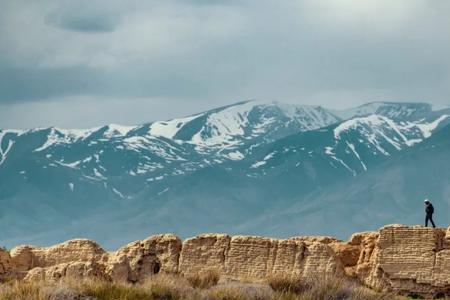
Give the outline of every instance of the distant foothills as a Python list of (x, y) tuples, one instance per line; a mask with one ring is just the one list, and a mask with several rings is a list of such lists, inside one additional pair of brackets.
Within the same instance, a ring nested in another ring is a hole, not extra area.
[(221, 232), (282, 237), (301, 235), (330, 235), (346, 238), (351, 232), (375, 229), (388, 223), (423, 224), (423, 198), (430, 198), (436, 209), (435, 220), (438, 226), (448, 226), (449, 218), (440, 212), (450, 210), (450, 108), (436, 109), (425, 103), (374, 102), (346, 110), (333, 110), (317, 106), (303, 106), (275, 102), (245, 101), (182, 118), (133, 126), (110, 125), (84, 130), (63, 129), (52, 127), (27, 130), (0, 130), (0, 244), (7, 247), (22, 243), (47, 245), (79, 236), (95, 239), (108, 248), (114, 248), (124, 243), (158, 233), (172, 232), (182, 237), (192, 236), (202, 232)]

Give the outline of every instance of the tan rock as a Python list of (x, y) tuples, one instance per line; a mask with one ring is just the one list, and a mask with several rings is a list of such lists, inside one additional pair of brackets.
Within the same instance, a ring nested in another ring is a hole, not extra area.
[[(297, 259), (293, 269), (293, 274), (302, 278), (317, 278), (317, 276), (340, 276), (344, 274), (343, 265), (338, 259), (330, 245), (319, 242), (305, 243), (296, 249), (298, 249), (296, 255)], [(283, 257), (290, 254), (279, 251), (278, 256)], [(283, 241), (279, 244), (282, 245)]]
[(179, 271), (184, 274), (195, 273), (205, 269), (215, 269), (224, 274), (225, 272), (225, 258), (230, 246), (231, 237), (224, 234), (204, 234), (199, 236), (188, 239), (183, 242), (179, 264)]
[(227, 252), (225, 263), (225, 273), (237, 279), (265, 279), (270, 273), (271, 269), (269, 265), (270, 261), (274, 259), (274, 253), (276, 245), (276, 241), (269, 238), (265, 238), (249, 236), (235, 236), (231, 238), (229, 250)]
[(446, 233), (444, 229), (439, 229), (425, 228), (421, 226), (408, 227), (401, 225), (390, 225), (382, 228), (379, 233), (379, 237), (373, 248), (371, 256), (365, 259), (366, 267), (359, 275), (362, 281), (368, 285), (378, 289), (391, 290), (407, 294), (412, 293), (431, 295), (447, 292), (450, 286), (450, 249), (444, 248), (444, 239)]
[(73, 240), (48, 248), (27, 246), (15, 247), (10, 254), (0, 249), (0, 279), (12, 275), (29, 280), (56, 280), (66, 277), (80, 278), (91, 277), (100, 277), (115, 281), (138, 282), (153, 274), (161, 272), (189, 274), (211, 269), (215, 269), (227, 278), (261, 281), (272, 275), (293, 276), (303, 278), (313, 278), (324, 275), (350, 276), (356, 278), (369, 287), (407, 294), (412, 293), (429, 296), (450, 293), (450, 230), (426, 228), (419, 226), (388, 225), (375, 232), (355, 233), (347, 243), (330, 237), (299, 237), (283, 240), (251, 236), (230, 236), (223, 234), (206, 234), (188, 239), (183, 242), (174, 235), (159, 235), (128, 244), (115, 252), (107, 253), (94, 242), (86, 240)]
[[(329, 245), (333, 250), (334, 254), (335, 254), (337, 259), (340, 261), (344, 268), (352, 268), (356, 267), (357, 264), (360, 256), (361, 248), (359, 245), (354, 245), (342, 243), (333, 243)], [(351, 272), (352, 271), (350, 271), (349, 276)]]
[(11, 263), (11, 259), (10, 255), (7, 251), (2, 248), (0, 248), (0, 279), (2, 278), (11, 272), (12, 268)]
[(14, 248), (10, 251), (11, 261), (11, 265), (12, 263), (13, 267), (16, 272), (25, 272), (31, 269), (32, 268), (33, 260), (32, 246), (19, 246)]
[(343, 242), (340, 240), (332, 237), (324, 236), (296, 236), (298, 237), (293, 237), (289, 239), (292, 240), (307, 242), (317, 242), (325, 244), (329, 244)]
[(358, 246), (360, 250), (358, 260), (356, 265), (350, 272), (352, 276), (356, 276), (360, 278), (364, 278), (368, 276), (367, 274), (371, 272), (374, 266), (375, 258), (377, 254), (377, 244), (379, 236), (379, 232), (367, 232), (363, 233), (353, 234), (348, 244), (354, 246)]
[(26, 271), (38, 267), (46, 267), (53, 266), (58, 264), (74, 262), (79, 262), (100, 261), (106, 253), (97, 243), (86, 239), (75, 239), (50, 247), (19, 246), (11, 250), (11, 257), (12, 263), (17, 271)]
[(211, 269), (217, 270), (224, 276), (235, 279), (256, 280), (265, 280), (270, 276), (279, 274), (307, 278), (319, 273), (334, 274), (342, 274), (342, 264), (336, 260), (333, 250), (326, 244), (329, 240), (319, 242), (315, 239), (309, 238), (304, 239), (298, 238), (282, 240), (250, 236), (239, 236), (231, 237), (221, 234), (207, 234), (186, 240), (183, 244), (180, 260), (179, 270), (185, 274)]
[(110, 253), (106, 273), (110, 277), (115, 281), (121, 281), (138, 282), (153, 274), (161, 272), (172, 273), (178, 272), (178, 263), (182, 245), (181, 240), (174, 235), (167, 234), (154, 236), (142, 241), (137, 241), (129, 244), (114, 253)]
[(95, 278), (110, 279), (105, 276), (105, 266), (101, 264), (94, 262), (82, 262), (78, 262), (64, 263), (48, 267), (37, 267), (30, 270), (25, 277), (24, 280), (29, 281), (37, 281), (41, 280), (52, 281), (57, 281), (63, 278), (80, 279), (91, 278)]
[(74, 262), (85, 262), (100, 261), (106, 253), (96, 242), (85, 239), (75, 239), (47, 248), (39, 248), (41, 247), (32, 248), (33, 262), (32, 266), (43, 267), (52, 266), (58, 264)]

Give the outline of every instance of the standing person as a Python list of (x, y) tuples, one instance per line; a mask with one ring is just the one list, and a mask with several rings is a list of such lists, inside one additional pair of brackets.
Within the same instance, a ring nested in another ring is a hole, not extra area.
[(434, 229), (436, 227), (434, 222), (433, 221), (432, 216), (434, 212), (434, 208), (430, 200), (429, 199), (425, 199), (424, 201), (425, 207), (426, 216), (425, 221), (425, 227), (428, 227), (428, 221), (430, 221)]

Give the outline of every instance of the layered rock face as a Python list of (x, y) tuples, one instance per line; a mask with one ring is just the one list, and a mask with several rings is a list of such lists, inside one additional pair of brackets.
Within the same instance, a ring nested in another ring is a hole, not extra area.
[(295, 239), (281, 240), (257, 237), (243, 236), (214, 235), (208, 234), (189, 239), (184, 242), (180, 256), (179, 271), (184, 274), (194, 273), (208, 268), (218, 270), (222, 275), (235, 279), (263, 280), (270, 276), (281, 275), (289, 275), (304, 278), (319, 274), (330, 274), (341, 275), (344, 271), (343, 265), (334, 254), (332, 248), (325, 243), (309, 240), (299, 240)]
[(379, 231), (354, 234), (347, 243), (328, 237), (297, 237), (283, 240), (248, 236), (230, 236), (222, 234), (205, 234), (183, 241), (171, 234), (152, 236), (145, 240), (131, 243), (114, 252), (106, 252), (95, 242), (87, 240), (73, 240), (48, 248), (28, 246), (20, 246), (13, 249), (9, 253), (0, 249), (0, 279), (13, 278), (28, 280), (57, 280), (64, 277), (84, 278), (89, 277), (98, 277), (112, 281), (139, 282), (152, 275), (160, 272), (190, 274), (214, 268), (225, 278), (240, 280), (263, 281), (272, 276), (289, 276), (302, 279), (310, 279), (319, 276), (343, 276), (355, 278), (369, 287), (407, 294), (414, 293), (430, 296), (450, 294), (450, 230), (394, 225), (382, 227)]
[(432, 229), (421, 227), (409, 227), (398, 225), (383, 227), (379, 232), (379, 239), (366, 242), (363, 247), (366, 251), (365, 257), (360, 257), (357, 273), (362, 282), (369, 286), (381, 289), (398, 291), (404, 293), (413, 293), (429, 295), (450, 295), (450, 231), (442, 229)]

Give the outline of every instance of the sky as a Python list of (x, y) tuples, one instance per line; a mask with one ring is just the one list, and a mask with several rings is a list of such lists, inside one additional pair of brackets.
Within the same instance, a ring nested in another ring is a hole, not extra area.
[(248, 0), (167, 0), (161, 1), (75, 0), (0, 0), (0, 128), (24, 128), (54, 126), (73, 128), (86, 128), (110, 123), (135, 124), (178, 117), (243, 100), (254, 99), (291, 103), (320, 105), (332, 108), (346, 108), (373, 101), (418, 101), (441, 105), (450, 105), (450, 1), (444, 0)]

